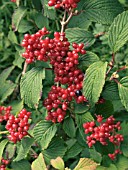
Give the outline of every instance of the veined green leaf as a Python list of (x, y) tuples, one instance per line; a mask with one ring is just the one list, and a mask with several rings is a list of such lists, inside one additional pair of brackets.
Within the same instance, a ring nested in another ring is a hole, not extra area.
[(109, 39), (108, 39), (109, 41), (108, 42), (110, 47), (114, 53), (118, 51), (126, 42), (127, 44), (128, 38), (128, 11), (126, 11), (122, 13), (117, 16), (114, 20), (114, 21), (111, 26), (109, 32)]
[(98, 100), (102, 91), (103, 87), (105, 83), (106, 70), (107, 66), (107, 62), (97, 61), (99, 62), (96, 62), (91, 65), (90, 66), (86, 71), (86, 73), (83, 84), (83, 93), (84, 95), (90, 103), (92, 105), (94, 105)]

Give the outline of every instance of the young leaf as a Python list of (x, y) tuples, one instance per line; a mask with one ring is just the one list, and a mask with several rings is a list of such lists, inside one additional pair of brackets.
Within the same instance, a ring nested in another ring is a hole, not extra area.
[(85, 170), (83, 169), (90, 170), (96, 170), (96, 167), (99, 165), (90, 159), (86, 158), (81, 158), (77, 166), (76, 166), (74, 170)]
[(54, 137), (50, 143), (47, 149), (42, 151), (43, 153), (44, 158), (46, 162), (46, 163), (50, 164), (50, 160), (53, 159), (57, 158), (59, 156), (63, 158), (64, 155), (66, 151), (66, 148), (64, 144), (64, 141), (58, 137)]
[(111, 24), (113, 20), (119, 13), (123, 12), (123, 8), (119, 2), (117, 1), (119, 0), (85, 0), (87, 1), (83, 1), (82, 8), (82, 9), (84, 12), (85, 18), (89, 19), (89, 20), (103, 24), (107, 24), (105, 25)]
[(13, 162), (12, 164), (12, 168), (15, 170), (31, 170), (31, 166), (29, 162), (28, 161), (23, 159), (23, 160), (17, 162)]
[(56, 124), (54, 124), (50, 122), (44, 121), (39, 122), (35, 127), (34, 130), (34, 137), (37, 142), (41, 145), (43, 150), (47, 148), (52, 139), (55, 135), (57, 130)]
[(12, 22), (15, 26), (16, 30), (17, 30), (21, 21), (23, 17), (27, 11), (28, 10), (24, 7), (20, 7), (16, 9), (12, 17)]
[(65, 132), (69, 137), (74, 138), (75, 137), (75, 133), (76, 131), (74, 122), (72, 118), (70, 117), (69, 117), (65, 119), (63, 124), (63, 128)]
[(45, 69), (39, 68), (33, 68), (29, 71), (21, 78), (20, 87), (21, 98), (23, 99), (24, 103), (28, 105), (31, 109), (32, 108), (38, 107), (38, 104), (41, 97), (42, 89), (42, 80), (45, 79)]
[(127, 111), (128, 111), (128, 76), (123, 78), (122, 78), (118, 84), (119, 94), (119, 95), (121, 99), (122, 104), (124, 105)]
[(12, 159), (14, 155), (16, 150), (16, 146), (14, 144), (10, 143), (9, 143), (6, 148), (6, 151), (4, 151), (8, 154), (8, 158), (11, 159)]
[(8, 141), (9, 140), (5, 139), (1, 141), (0, 144), (0, 160), (1, 162), (3, 152), (5, 147), (8, 142)]
[(31, 166), (32, 170), (38, 169), (39, 170), (47, 170), (47, 169), (43, 156), (41, 152), (38, 157), (36, 157), (38, 158), (33, 161)]
[(95, 40), (94, 35), (90, 32), (87, 31), (83, 29), (77, 28), (68, 28), (70, 29), (66, 29), (66, 36), (68, 39), (70, 43), (71, 43), (75, 42), (79, 44), (80, 43), (84, 43), (85, 47), (90, 47), (93, 43), (94, 45)]
[(98, 62), (96, 62), (91, 65), (90, 66), (86, 71), (86, 75), (83, 83), (83, 93), (84, 95), (90, 103), (92, 105), (94, 105), (98, 100), (102, 91), (103, 87), (105, 83), (106, 70), (107, 66), (107, 62), (103, 63), (105, 62), (100, 61)]
[(55, 158), (57, 159), (52, 159), (51, 161), (51, 165), (56, 169), (60, 170), (64, 170), (64, 166), (65, 168), (64, 163), (64, 162), (62, 158), (60, 157)]
[(109, 41), (108, 42), (110, 47), (114, 53), (118, 51), (123, 45), (127, 43), (128, 39), (128, 11), (126, 11), (122, 13), (117, 16), (114, 20), (114, 21), (111, 26), (109, 32), (109, 39), (108, 39)]
[(25, 158), (30, 149), (32, 144), (33, 144), (34, 140), (34, 139), (26, 137), (27, 138), (23, 138), (21, 142), (21, 146), (20, 146), (18, 154), (14, 161), (19, 161)]

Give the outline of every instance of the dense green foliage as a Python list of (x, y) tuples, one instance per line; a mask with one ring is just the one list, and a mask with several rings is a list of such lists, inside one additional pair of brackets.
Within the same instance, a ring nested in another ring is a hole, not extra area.
[[(8, 132), (5, 127), (6, 123), (4, 120), (0, 125), (0, 161), (3, 157), (10, 160), (7, 170), (49, 170), (57, 169), (60, 170), (119, 170), (124, 170), (128, 169), (128, 84), (128, 72), (127, 68), (128, 62), (128, 0), (82, 0), (79, 2), (74, 15), (66, 25), (65, 30), (66, 36), (70, 44), (74, 42), (78, 43), (83, 43), (87, 54), (80, 55), (78, 68), (84, 73), (83, 88), (82, 94), (87, 98), (88, 102), (84, 102), (79, 104), (74, 100), (71, 102), (64, 119), (61, 123), (54, 123), (50, 121), (46, 121), (47, 111), (42, 103), (47, 97), (52, 85), (54, 85), (54, 73), (50, 62), (37, 61), (27, 65), (27, 69), (23, 70), (25, 67), (25, 60), (22, 56), (24, 49), (21, 45), (25, 33), (34, 34), (45, 26), (50, 33), (47, 36), (52, 39), (56, 31), (60, 32), (62, 27), (61, 22), (64, 14), (64, 10), (54, 8), (48, 6), (48, 0), (18, 0), (14, 3), (8, 0), (1, 0), (0, 3), (0, 106), (12, 106), (12, 114), (16, 116), (24, 108), (32, 113), (29, 120), (30, 126), (27, 136), (15, 144), (7, 139)], [(102, 115), (106, 120), (109, 116), (113, 115), (116, 120), (121, 122), (122, 129), (118, 132), (124, 136), (124, 140), (120, 146), (122, 154), (117, 155), (116, 159), (112, 160), (108, 157), (108, 153), (113, 153), (113, 146), (110, 144), (104, 146), (97, 142), (96, 144), (89, 148), (86, 142), (87, 135), (84, 133), (83, 124), (84, 123), (96, 120), (96, 115)], [(66, 89), (66, 84), (61, 86)]]

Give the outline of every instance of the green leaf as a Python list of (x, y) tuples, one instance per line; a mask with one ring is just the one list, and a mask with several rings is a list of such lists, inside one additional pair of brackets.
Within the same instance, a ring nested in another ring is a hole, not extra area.
[(124, 156), (127, 157), (128, 157), (128, 136), (123, 136), (124, 138), (124, 140), (121, 146), (121, 151), (122, 151)]
[(76, 166), (74, 170), (86, 170), (84, 169), (89, 170), (95, 170), (98, 164), (93, 161), (93, 160), (86, 158), (81, 158), (77, 166)]
[(12, 168), (15, 170), (31, 170), (31, 166), (29, 162), (26, 160), (20, 160), (22, 161), (14, 162), (12, 164)]
[(55, 20), (56, 16), (56, 12), (54, 7), (49, 7), (48, 2), (50, 0), (42, 0), (43, 2), (42, 3), (44, 12), (44, 16), (45, 16), (50, 19)]
[(81, 67), (81, 64), (83, 68), (85, 66), (88, 67), (95, 62), (99, 61), (100, 60), (98, 56), (94, 53), (90, 51), (87, 51), (85, 55), (82, 55), (79, 59), (79, 64)]
[(81, 28), (87, 30), (88, 30), (89, 26), (91, 25), (91, 21), (86, 18), (85, 19), (85, 14), (83, 13), (80, 14), (74, 17), (73, 16), (69, 22), (68, 27), (69, 28), (75, 28), (76, 27)]
[(1, 102), (4, 102), (7, 98), (9, 96), (12, 94), (16, 86), (16, 84), (15, 84), (9, 80), (7, 81), (6, 81), (0, 84), (0, 98)]
[(77, 103), (75, 104), (74, 113), (78, 114), (82, 114), (88, 111), (89, 109), (89, 108), (86, 103), (82, 103), (78, 104)]
[(42, 80), (45, 79), (45, 69), (37, 68), (33, 68), (29, 71), (21, 78), (20, 87), (21, 98), (23, 99), (24, 103), (28, 105), (30, 108), (34, 108), (36, 107), (37, 109), (39, 101), (41, 97), (42, 89)]
[(27, 32), (34, 27), (35, 27), (33, 23), (29, 21), (22, 19), (20, 23), (19, 24), (18, 28), (18, 32), (22, 33), (26, 33)]
[(101, 163), (102, 159), (102, 158), (101, 154), (94, 149), (89, 149), (90, 155), (91, 158), (96, 162)]
[(1, 74), (0, 75), (0, 81), (3, 82), (7, 79), (10, 74), (15, 67), (14, 66), (10, 66), (12, 67), (9, 67), (3, 70)]
[(25, 14), (26, 14), (27, 10), (25, 7), (20, 7), (16, 9), (12, 17), (12, 22), (15, 26), (16, 30), (18, 30), (19, 25), (21, 21)]
[(80, 154), (80, 152), (85, 148), (82, 146), (76, 141), (74, 145), (69, 148), (65, 154), (65, 159), (67, 160), (71, 158), (73, 158), (79, 154)]
[(108, 167), (98, 166), (96, 170), (117, 170), (116, 166), (114, 164), (110, 164), (110, 166)]
[(19, 161), (25, 158), (31, 147), (34, 141), (34, 139), (32, 138), (25, 137), (27, 138), (23, 138), (21, 142), (21, 145), (19, 149), (17, 157), (13, 160), (15, 161)]
[(114, 21), (111, 26), (109, 32), (109, 37), (108, 42), (110, 47), (114, 53), (118, 51), (123, 45), (127, 43), (128, 39), (128, 30), (127, 32), (128, 28), (128, 11), (127, 11), (123, 12), (124, 13), (118, 15), (114, 20)]
[(18, 67), (18, 68), (22, 69), (22, 65), (24, 61), (24, 58), (19, 55), (20, 52), (16, 52), (15, 56), (15, 60), (13, 61), (13, 65)]
[(102, 95), (104, 99), (112, 101), (115, 100), (120, 100), (118, 89), (118, 87), (117, 83), (113, 82), (111, 82), (104, 87), (104, 91), (103, 91)]
[(83, 123), (90, 122), (94, 120), (94, 119), (91, 114), (90, 112), (86, 112), (86, 113), (80, 115), (76, 115), (76, 122), (78, 127), (83, 127)]
[(38, 158), (33, 161), (31, 166), (32, 170), (38, 169), (39, 170), (47, 170), (47, 169), (43, 156), (41, 152), (38, 157), (36, 157)]
[(106, 71), (107, 66), (107, 62), (103, 63), (105, 62), (100, 61), (98, 62), (96, 62), (91, 65), (90, 66), (86, 71), (86, 73), (83, 84), (83, 93), (84, 95), (90, 103), (92, 105), (94, 105), (98, 100), (102, 91), (103, 87), (105, 83)]
[(114, 110), (113, 105), (111, 101), (105, 101), (105, 103), (97, 104), (96, 107), (95, 113), (97, 114), (101, 114), (102, 112), (103, 117), (106, 118), (111, 115), (114, 114)]
[(119, 94), (119, 95), (121, 99), (122, 104), (124, 105), (127, 111), (128, 111), (128, 76), (123, 78), (122, 78), (118, 84)]
[(22, 100), (20, 101), (14, 100), (8, 105), (11, 105), (13, 109), (12, 108), (12, 113), (15, 115), (20, 112), (23, 108), (23, 101)]
[(0, 144), (0, 160), (1, 162), (3, 152), (7, 143), (9, 142), (7, 141), (9, 140), (5, 139), (1, 141)]
[(18, 43), (17, 38), (14, 32), (15, 31), (10, 30), (8, 34), (8, 38), (11, 42), (12, 43), (16, 43), (17, 44)]
[(120, 156), (120, 157), (117, 163), (116, 164), (117, 170), (127, 170), (128, 168), (128, 159), (126, 157)]
[(87, 1), (83, 1), (83, 5), (82, 8), (85, 18), (89, 19), (89, 20), (103, 24), (107, 24), (107, 25), (112, 23), (113, 19), (120, 13), (123, 12), (123, 8), (119, 2), (117, 1), (119, 0), (85, 0)]
[(34, 128), (34, 132), (33, 132), (35, 140), (41, 145), (43, 150), (47, 148), (52, 139), (55, 135), (57, 130), (56, 124), (50, 123), (52, 122), (44, 121), (40, 121)]
[(32, 1), (32, 2), (35, 8), (40, 11), (42, 10), (41, 0), (35, 0), (37, 1), (33, 0)]
[(16, 146), (14, 144), (10, 143), (9, 143), (6, 148), (6, 153), (8, 154), (8, 158), (11, 159), (13, 158), (16, 150)]
[(65, 119), (63, 123), (63, 128), (65, 132), (69, 137), (74, 138), (75, 137), (75, 133), (76, 131), (74, 122), (72, 118), (70, 117), (69, 117)]
[(50, 143), (50, 144), (46, 150), (42, 151), (43, 152), (44, 158), (46, 162), (46, 163), (50, 164), (50, 160), (53, 159), (57, 158), (59, 156), (63, 158), (64, 155), (66, 151), (66, 148), (64, 144), (64, 141), (58, 137), (54, 137)]
[(40, 12), (41, 13), (36, 13), (34, 17), (34, 20), (39, 29), (42, 29), (44, 27), (48, 28), (49, 26), (49, 21), (47, 17), (46, 17)]
[(57, 159), (52, 159), (51, 161), (51, 165), (56, 169), (60, 170), (64, 170), (64, 166), (65, 168), (64, 163), (64, 162), (62, 158), (60, 157), (55, 158)]
[(70, 43), (76, 42), (77, 43), (84, 43), (85, 47), (89, 47), (94, 44), (95, 40), (94, 35), (90, 32), (87, 31), (83, 29), (77, 28), (68, 28), (70, 29), (66, 29), (65, 33), (66, 31), (66, 36), (68, 39)]

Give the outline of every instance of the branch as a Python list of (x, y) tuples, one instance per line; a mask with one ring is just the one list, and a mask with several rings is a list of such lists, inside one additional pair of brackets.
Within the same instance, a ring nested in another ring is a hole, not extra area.
[(110, 63), (109, 64), (110, 68), (108, 70), (106, 74), (106, 78), (114, 66), (115, 59), (115, 55), (116, 54), (112, 53), (112, 59)]
[(22, 77), (25, 73), (27, 68), (27, 64), (28, 65), (25, 61), (23, 70), (22, 75)]
[(97, 34), (93, 37), (97, 38), (105, 34), (107, 32), (101, 32)]

